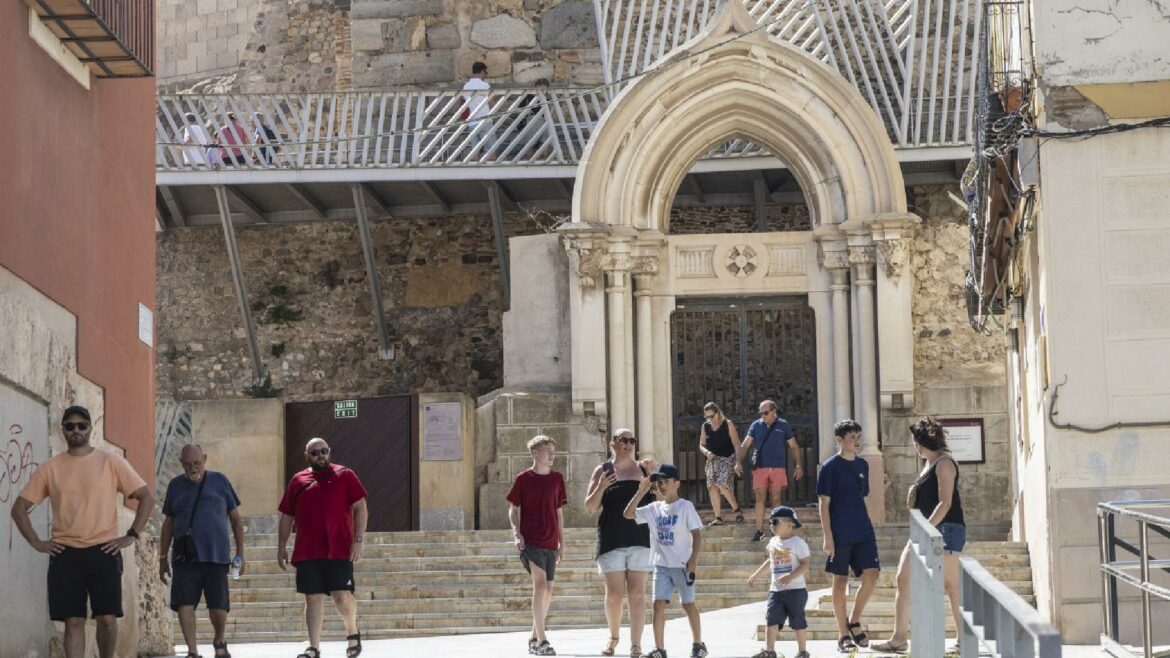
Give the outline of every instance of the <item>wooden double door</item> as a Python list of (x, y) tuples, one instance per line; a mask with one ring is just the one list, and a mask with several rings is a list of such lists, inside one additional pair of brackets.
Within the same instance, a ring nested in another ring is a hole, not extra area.
[(378, 532), (418, 530), (418, 439), (417, 398), (413, 396), (385, 396), (341, 401), (289, 402), (285, 410), (286, 478), (306, 467), (304, 448), (309, 439), (317, 437), (325, 439), (331, 447), (331, 462), (353, 469), (368, 492), (368, 530)]
[[(780, 415), (793, 426), (807, 472), (801, 481), (794, 481), (793, 464), (789, 464), (789, 487), (784, 495), (786, 504), (804, 505), (815, 501), (815, 470), (817, 447), (817, 419), (815, 318), (805, 295), (780, 297), (679, 301), (671, 321), (674, 428), (674, 457), (683, 477), (683, 495), (699, 504), (710, 504), (704, 473), (705, 457), (697, 450), (705, 403), (714, 401), (737, 428), (742, 440), (758, 413), (758, 404), (768, 398), (778, 403)], [(737, 483), (737, 498), (743, 507), (753, 504), (750, 469), (745, 458), (745, 475)]]

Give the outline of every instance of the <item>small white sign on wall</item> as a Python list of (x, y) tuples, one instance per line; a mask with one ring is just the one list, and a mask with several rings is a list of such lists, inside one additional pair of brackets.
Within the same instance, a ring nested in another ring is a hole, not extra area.
[(456, 401), (448, 403), (433, 403), (423, 405), (422, 423), (423, 427), (423, 447), (421, 461), (462, 461), (461, 421), (462, 415), (462, 405)]
[(138, 303), (138, 336), (140, 340), (148, 346), (153, 347), (153, 314), (151, 310), (141, 303)]
[(939, 419), (939, 423), (947, 430), (947, 444), (951, 452), (952, 457), (959, 463), (985, 463), (984, 446), (983, 419)]

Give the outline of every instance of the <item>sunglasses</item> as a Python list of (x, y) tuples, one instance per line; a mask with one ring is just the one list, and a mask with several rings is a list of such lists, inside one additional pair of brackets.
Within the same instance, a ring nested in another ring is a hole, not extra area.
[(82, 431), (89, 429), (91, 423), (87, 422), (63, 422), (62, 427), (67, 431), (72, 431), (76, 429)]
[(766, 410), (760, 411), (759, 414), (761, 416), (765, 416), (767, 415), (775, 412), (776, 411), (772, 409), (768, 409)]
[(323, 455), (328, 455), (332, 449), (329, 448), (322, 448), (318, 449), (311, 449), (307, 451), (307, 454), (312, 457), (315, 457)]
[(782, 522), (787, 522), (791, 523), (790, 519), (785, 518), (781, 518), (770, 518), (770, 526), (775, 526)]
[(180, 461), (181, 466), (185, 469), (195, 468), (200, 465), (200, 462), (186, 462)]
[(638, 441), (638, 439), (634, 437), (617, 437), (616, 442), (625, 444), (636, 445)]
[(715, 414), (709, 414), (711, 415), (704, 414), (704, 417), (708, 420), (713, 420), (715, 416)]

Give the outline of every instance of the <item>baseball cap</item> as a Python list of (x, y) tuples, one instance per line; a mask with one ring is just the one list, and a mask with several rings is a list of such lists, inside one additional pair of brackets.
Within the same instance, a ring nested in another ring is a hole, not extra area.
[(679, 471), (675, 466), (668, 464), (660, 464), (656, 472), (650, 475), (650, 479), (652, 482), (662, 479), (681, 479)]
[(77, 405), (71, 406), (65, 410), (62, 416), (62, 422), (63, 422), (72, 415), (79, 415), (92, 422), (91, 415), (88, 409), (82, 406)]
[(787, 506), (777, 506), (771, 510), (770, 518), (787, 518), (792, 520), (795, 528), (800, 528), (802, 525), (798, 519), (795, 510)]

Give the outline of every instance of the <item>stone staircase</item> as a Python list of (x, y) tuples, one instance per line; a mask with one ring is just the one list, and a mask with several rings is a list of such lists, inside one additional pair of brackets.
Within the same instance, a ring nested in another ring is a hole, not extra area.
[[(516, 558), (509, 531), (483, 530), (479, 531), (430, 531), (407, 533), (367, 533), (364, 558), (357, 566), (360, 625), (365, 639), (512, 631), (530, 628), (529, 579)], [(249, 535), (248, 573), (232, 583), (232, 611), (228, 619), (228, 637), (232, 642), (295, 641), (304, 638), (303, 599), (295, 593), (293, 571), (281, 572), (275, 562), (275, 535)], [(752, 526), (734, 524), (705, 531), (698, 575), (698, 606), (704, 611), (763, 601), (766, 596), (766, 579), (747, 587), (746, 578), (764, 560), (763, 545), (750, 543)], [(548, 623), (549, 630), (604, 627), (603, 582), (593, 562), (595, 529), (573, 528), (566, 531), (566, 556), (556, 573), (556, 589)], [(966, 554), (977, 559), (1010, 588), (1030, 599), (1032, 591), (1029, 557), (1024, 544), (1004, 542), (1005, 526), (972, 526)], [(906, 524), (887, 524), (878, 529), (883, 573), (865, 617), (871, 637), (881, 637), (892, 628), (894, 570), (907, 534)], [(802, 531), (813, 550), (809, 584), (810, 592), (828, 587), (818, 525), (809, 522)], [(828, 597), (818, 600), (809, 613), (811, 639), (835, 639), (836, 632)], [(340, 639), (344, 627), (327, 601), (326, 636)], [(201, 641), (210, 641), (208, 624), (200, 624)], [(677, 603), (667, 608), (670, 617), (682, 614)]]

